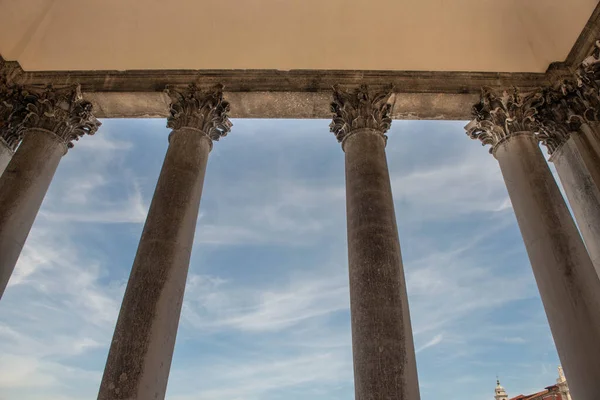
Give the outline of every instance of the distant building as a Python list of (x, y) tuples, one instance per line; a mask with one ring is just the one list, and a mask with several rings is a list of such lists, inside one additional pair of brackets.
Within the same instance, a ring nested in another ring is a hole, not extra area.
[(556, 384), (547, 387), (543, 390), (536, 393), (525, 395), (521, 394), (515, 397), (509, 398), (504, 387), (501, 386), (499, 380), (497, 380), (497, 385), (495, 389), (495, 394), (494, 399), (497, 400), (572, 400), (566, 380), (563, 372), (562, 367), (558, 367), (559, 376)]

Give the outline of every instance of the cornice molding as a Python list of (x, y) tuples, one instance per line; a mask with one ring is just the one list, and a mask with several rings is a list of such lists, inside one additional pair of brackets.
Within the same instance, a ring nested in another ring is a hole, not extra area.
[(591, 53), (595, 47), (595, 43), (600, 37), (600, 4), (599, 2), (572, 48), (564, 63), (565, 66), (573, 71), (577, 70), (581, 64)]

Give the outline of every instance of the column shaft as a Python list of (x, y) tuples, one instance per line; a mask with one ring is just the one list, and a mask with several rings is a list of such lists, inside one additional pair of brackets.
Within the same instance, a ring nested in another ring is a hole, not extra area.
[(211, 148), (211, 142), (207, 135), (197, 129), (186, 127), (173, 132), (142, 234), (117, 323), (99, 393), (98, 400), (113, 400), (122, 399), (133, 400), (164, 399), (179, 321), (208, 156)]
[(529, 133), (516, 133), (495, 146), (495, 156), (499, 163), (525, 244), (556, 346), (574, 398), (584, 400), (596, 399), (600, 390), (600, 296), (600, 281), (560, 192), (546, 163), (535, 137)]
[(67, 149), (66, 143), (53, 133), (43, 129), (30, 129), (26, 134), (18, 150), (14, 155), (0, 178), (0, 298), (4, 292), (34, 221), (60, 161)]
[(5, 142), (4, 140), (0, 139), (0, 176), (1, 176), (11, 159), (14, 153)]
[(582, 161), (589, 173), (591, 179), (595, 186), (600, 189), (600, 141), (597, 137), (596, 131), (588, 124), (583, 124), (580, 128), (580, 132), (575, 132), (570, 135), (573, 141), (575, 147), (579, 153)]
[(590, 170), (586, 166), (584, 155), (579, 150), (577, 141), (581, 139), (579, 133), (572, 133), (567, 141), (552, 154), (551, 160), (555, 166), (579, 227), (587, 248), (597, 272), (600, 277), (600, 187), (596, 185)]
[[(580, 143), (578, 144), (578, 148), (583, 149), (587, 149), (586, 154), (590, 161), (593, 160), (596, 166), (596, 170), (600, 170), (600, 122), (590, 122), (581, 125), (580, 129), (582, 136)], [(582, 146), (585, 144), (585, 147)]]
[(406, 288), (392, 194), (385, 152), (385, 138), (381, 132), (369, 129), (361, 129), (350, 133), (343, 141), (345, 156), (348, 242), (354, 375), (356, 400), (378, 399), (419, 400), (419, 392), (416, 363)]

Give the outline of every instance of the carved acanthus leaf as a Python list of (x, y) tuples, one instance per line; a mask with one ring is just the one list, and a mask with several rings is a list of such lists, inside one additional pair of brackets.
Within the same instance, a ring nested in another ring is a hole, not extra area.
[(591, 55), (584, 60), (576, 72), (576, 85), (578, 89), (578, 93), (581, 101), (580, 108), (581, 106), (580, 114), (585, 120), (585, 122), (600, 121), (600, 40), (597, 40)]
[(171, 97), (171, 102), (170, 115), (167, 120), (167, 127), (176, 130), (187, 127), (198, 129), (204, 133), (211, 139), (216, 141), (225, 136), (230, 132), (232, 124), (228, 117), (230, 106), (228, 102), (223, 99), (223, 95), (222, 86), (218, 86), (208, 90), (203, 91), (199, 89), (194, 85), (191, 85), (183, 89), (169, 87), (164, 91)]
[(28, 129), (37, 128), (44, 129), (52, 132), (64, 141), (69, 148), (73, 147), (73, 142), (86, 134), (93, 135), (101, 124), (92, 113), (92, 104), (82, 99), (79, 84), (60, 88), (46, 87), (23, 87), (21, 102), (10, 118), (9, 127), (21, 136)]
[(544, 102), (538, 106), (536, 118), (540, 126), (538, 137), (542, 143), (546, 146), (550, 155), (554, 153), (558, 148), (568, 140), (571, 132), (577, 131), (584, 122), (585, 107), (581, 98), (581, 93), (575, 81), (564, 80), (553, 87), (545, 88), (543, 91)]
[(9, 122), (12, 115), (21, 102), (22, 97), (21, 88), (18, 86), (9, 82), (8, 72), (5, 68), (5, 62), (0, 58), (0, 138), (10, 149), (14, 151), (20, 142), (21, 138), (14, 130), (9, 128)]
[(334, 133), (339, 143), (352, 131), (365, 128), (372, 129), (379, 131), (384, 135), (389, 130), (392, 121), (391, 116), (391, 105), (388, 101), (392, 93), (392, 88), (389, 87), (381, 91), (370, 91), (366, 86), (362, 86), (352, 91), (345, 91), (336, 86), (333, 89), (333, 101), (331, 104), (331, 111), (333, 114), (333, 119), (330, 125), (330, 131)]
[(539, 125), (536, 119), (537, 107), (544, 102), (542, 93), (537, 91), (523, 95), (516, 87), (498, 94), (489, 88), (482, 88), (480, 102), (473, 107), (472, 112), (474, 118), (465, 128), (469, 137), (480, 140), (483, 145), (491, 145), (490, 153), (495, 146), (503, 140), (519, 132), (539, 132)]

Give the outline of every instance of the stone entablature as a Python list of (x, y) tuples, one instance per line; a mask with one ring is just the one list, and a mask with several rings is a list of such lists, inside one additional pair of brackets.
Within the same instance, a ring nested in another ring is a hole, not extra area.
[(5, 62), (0, 55), (0, 67), (14, 84), (61, 87), (75, 82), (81, 85), (83, 98), (93, 104), (97, 118), (164, 118), (170, 115), (170, 98), (164, 91), (165, 86), (183, 87), (193, 82), (201, 88), (209, 88), (221, 83), (226, 89), (224, 96), (231, 105), (231, 118), (330, 118), (331, 86), (354, 87), (366, 85), (372, 88), (393, 85), (395, 89), (390, 99), (392, 119), (421, 119), (466, 120), (471, 118), (470, 106), (478, 101), (481, 87), (488, 87), (498, 92), (514, 86), (526, 93), (541, 87), (551, 86), (553, 82), (572, 75), (586, 58), (589, 65), (594, 66), (593, 59), (589, 59), (590, 50), (600, 35), (600, 6), (596, 8), (565, 61), (553, 62), (545, 73), (513, 72), (409, 71), (381, 70), (142, 70), (24, 71), (16, 61)]

